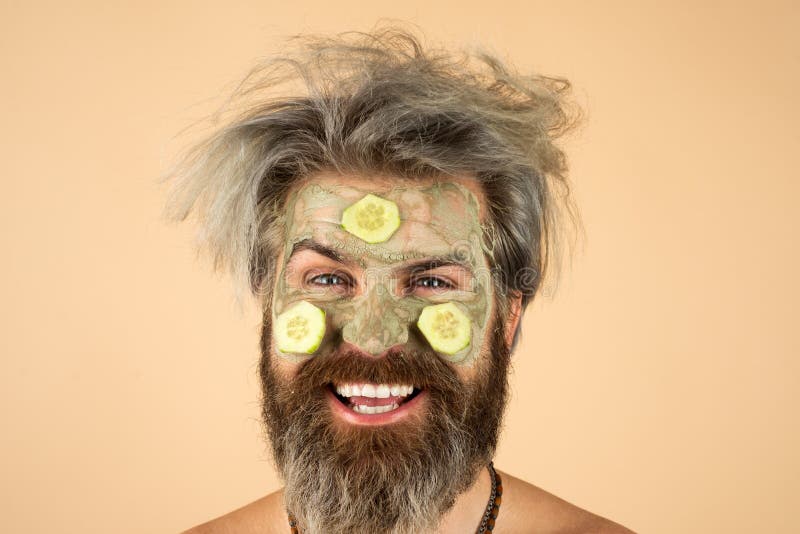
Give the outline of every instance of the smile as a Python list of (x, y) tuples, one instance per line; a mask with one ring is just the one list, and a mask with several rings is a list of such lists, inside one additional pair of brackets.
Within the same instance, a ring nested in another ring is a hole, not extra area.
[(424, 401), (425, 391), (406, 384), (345, 383), (344, 383), (339, 384), (330, 384), (327, 389), (329, 401), (335, 414), (353, 424), (366, 425), (377, 425), (395, 422), (416, 410), (420, 404)]

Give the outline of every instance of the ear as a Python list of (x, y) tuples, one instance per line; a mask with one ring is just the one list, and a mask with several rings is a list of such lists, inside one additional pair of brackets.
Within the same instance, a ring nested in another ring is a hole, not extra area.
[(505, 334), (506, 344), (510, 349), (515, 335), (515, 333), (521, 319), (522, 303), (522, 297), (520, 293), (515, 293), (509, 302), (509, 316), (506, 322)]

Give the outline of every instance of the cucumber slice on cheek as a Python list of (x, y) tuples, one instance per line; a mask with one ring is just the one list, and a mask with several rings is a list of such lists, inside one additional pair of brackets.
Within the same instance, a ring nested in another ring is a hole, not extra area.
[(321, 309), (306, 301), (300, 301), (283, 312), (276, 318), (273, 330), (277, 349), (286, 353), (297, 353), (312, 354), (318, 349), (325, 334), (325, 312)]
[(452, 302), (442, 304), (426, 306), (422, 311), (418, 320), (417, 325), (433, 349), (444, 354), (452, 355), (464, 349), (470, 344), (471, 326), (469, 318)]

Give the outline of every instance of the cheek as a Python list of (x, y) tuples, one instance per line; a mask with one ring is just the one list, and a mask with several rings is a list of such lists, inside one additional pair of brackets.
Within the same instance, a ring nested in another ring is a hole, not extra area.
[[(299, 368), (299, 364), (290, 361), (284, 358), (271, 358), (271, 365), (273, 372), (278, 379), (285, 383), (293, 380), (297, 373)], [(276, 355), (275, 350), (271, 354)]]
[(289, 354), (285, 354), (277, 350), (276, 346), (275, 323), (274, 310), (276, 310), (276, 301), (273, 299), (270, 304), (264, 311), (262, 319), (261, 333), (259, 347), (261, 356), (260, 361), (261, 373), (266, 372), (265, 366), (268, 366), (270, 373), (283, 383), (292, 380), (297, 373), (301, 363), (314, 355)]
[[(335, 299), (335, 295), (329, 295), (324, 299), (300, 289), (290, 287), (287, 281), (287, 266), (282, 266), (277, 275), (270, 305), (266, 311), (264, 325), (268, 330), (269, 351), (275, 361), (281, 361), (287, 364), (286, 370), (293, 375), (297, 366), (317, 354), (323, 347), (314, 350), (313, 345), (319, 341), (323, 346), (330, 335), (330, 313), (325, 301)], [(277, 349), (277, 345), (297, 347), (298, 352), (285, 352)], [(299, 313), (290, 309), (299, 304), (304, 304), (306, 309)], [(292, 336), (296, 345), (287, 344), (287, 336)], [(325, 313), (325, 317), (321, 318), (320, 310)], [(321, 343), (318, 336), (323, 336)], [(313, 350), (310, 354), (305, 351)], [(294, 315), (298, 319), (291, 319)]]
[(471, 366), (461, 365), (450, 365), (451, 368), (457, 376), (461, 384), (469, 384), (473, 383), (476, 379), (478, 375), (477, 366), (475, 365)]
[(452, 355), (442, 355), (457, 367), (467, 369), (467, 373), (474, 374), (473, 367), (484, 357), (490, 337), (490, 322), (492, 302), (487, 293), (480, 286), (469, 299), (455, 301), (464, 313), (470, 324), (470, 342), (467, 348)]

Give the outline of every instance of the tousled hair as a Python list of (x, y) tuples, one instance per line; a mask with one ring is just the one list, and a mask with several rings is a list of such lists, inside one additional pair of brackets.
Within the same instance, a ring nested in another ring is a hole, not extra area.
[(258, 63), (233, 93), (226, 106), (211, 118), (222, 126), (193, 146), (164, 177), (174, 183), (165, 212), (171, 220), (185, 220), (194, 210), (200, 221), (199, 246), (211, 254), (215, 269), (229, 270), (240, 287), (259, 297), (271, 294), (278, 254), (283, 245), (286, 216), (284, 205), (289, 190), (304, 178), (323, 171), (364, 175), (377, 174), (408, 179), (470, 175), (482, 185), (487, 211), (484, 240), (491, 247), (492, 279), (500, 313), (507, 313), (510, 296), (520, 293), (524, 309), (540, 290), (547, 274), (555, 291), (564, 245), (574, 245), (568, 228), (580, 228), (579, 216), (570, 195), (565, 154), (554, 142), (577, 123), (580, 112), (569, 97), (571, 85), (566, 79), (519, 73), (494, 54), (480, 48), (456, 52), (426, 46), (415, 33), (395, 24), (368, 32), (347, 32), (332, 36), (294, 36), (283, 52)]

